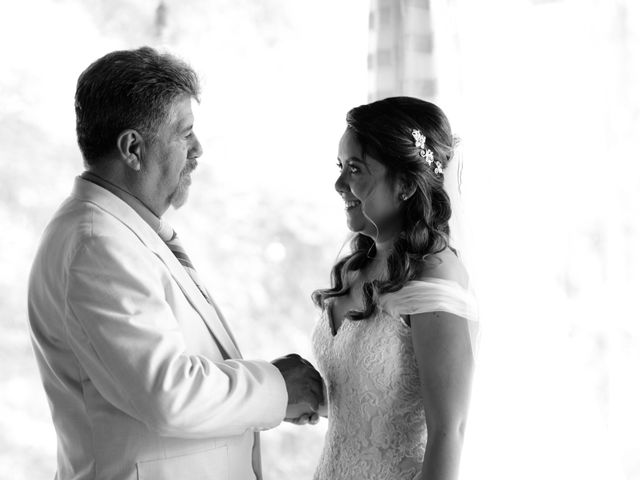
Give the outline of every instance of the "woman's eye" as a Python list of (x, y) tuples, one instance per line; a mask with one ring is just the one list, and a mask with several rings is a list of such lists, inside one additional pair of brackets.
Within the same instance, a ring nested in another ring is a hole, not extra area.
[[(352, 174), (356, 174), (360, 172), (360, 168), (352, 164), (348, 164), (347, 167), (348, 168), (350, 173)], [(339, 170), (342, 171), (344, 167), (344, 166), (341, 162), (337, 162), (336, 164)]]

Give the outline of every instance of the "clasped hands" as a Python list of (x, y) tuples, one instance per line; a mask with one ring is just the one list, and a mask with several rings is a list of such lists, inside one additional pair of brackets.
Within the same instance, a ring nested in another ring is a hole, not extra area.
[(326, 402), (324, 397), (323, 380), (319, 373), (312, 364), (297, 354), (290, 354), (278, 358), (271, 363), (280, 370), (284, 379), (288, 395), (288, 404), (286, 412), (285, 421), (300, 425), (318, 423), (320, 415), (326, 416)]

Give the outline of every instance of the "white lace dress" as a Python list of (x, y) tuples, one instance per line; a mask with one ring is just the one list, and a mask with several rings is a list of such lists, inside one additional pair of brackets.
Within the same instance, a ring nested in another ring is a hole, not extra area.
[(400, 315), (442, 311), (468, 318), (470, 339), (475, 353), (478, 332), (477, 309), (474, 295), (453, 281), (435, 279), (431, 281), (411, 281), (399, 291), (381, 296), (378, 314), (364, 321), (345, 320), (334, 337), (331, 331), (327, 311), (320, 317), (313, 334), (313, 346), (319, 369), (326, 383), (328, 395), (328, 429), (322, 454), (314, 478), (316, 480), (384, 480), (411, 479), (420, 471), (425, 449), (427, 434), (417, 366), (413, 350), (410, 328), (405, 324)]

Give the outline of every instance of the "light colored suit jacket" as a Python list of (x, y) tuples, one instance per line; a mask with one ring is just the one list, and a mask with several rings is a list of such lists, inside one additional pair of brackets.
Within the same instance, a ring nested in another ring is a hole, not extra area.
[[(60, 480), (165, 480), (249, 480), (257, 477), (251, 462), (255, 431), (274, 427), (284, 419), (287, 401), (286, 385), (278, 370), (268, 362), (243, 360), (217, 311), (206, 301), (192, 279), (158, 235), (127, 203), (103, 188), (78, 177), (72, 195), (63, 203), (46, 229), (31, 271), (28, 302), (32, 342), (58, 437), (58, 469), (56, 478)], [(220, 347), (228, 352), (227, 361)]]

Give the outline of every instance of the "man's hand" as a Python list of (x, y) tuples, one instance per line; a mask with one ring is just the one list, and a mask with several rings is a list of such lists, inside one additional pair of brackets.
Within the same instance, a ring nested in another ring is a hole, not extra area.
[(317, 413), (306, 413), (296, 418), (285, 418), (285, 421), (292, 423), (296, 425), (304, 425), (308, 424), (315, 425), (319, 422), (321, 416)]
[[(317, 416), (315, 412), (318, 410), (320, 404), (324, 403), (323, 386), (322, 378), (312, 364), (296, 354), (290, 354), (277, 359), (272, 362), (280, 371), (284, 379), (286, 385), (288, 396), (288, 405), (285, 420), (298, 424), (311, 423), (317, 423)], [(307, 422), (301, 423), (299, 420), (306, 417)]]

